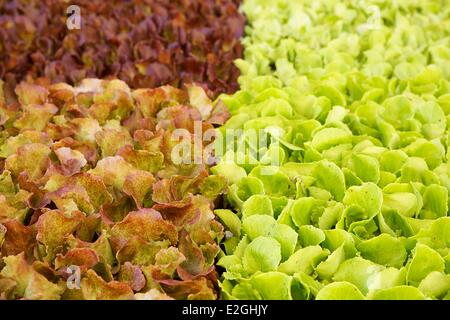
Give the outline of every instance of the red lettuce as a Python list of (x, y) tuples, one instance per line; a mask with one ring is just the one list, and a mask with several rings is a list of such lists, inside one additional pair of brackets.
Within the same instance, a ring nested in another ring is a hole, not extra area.
[[(57, 0), (0, 0), (0, 79), (5, 79), (11, 91), (20, 80), (45, 77), (52, 82), (66, 82), (73, 85), (88, 77), (102, 78), (112, 77), (124, 80), (133, 88), (156, 87), (167, 84), (179, 87), (186, 83), (196, 82), (203, 83), (204, 88), (212, 91), (214, 97), (223, 92), (231, 93), (238, 89), (237, 81), (238, 71), (232, 61), (242, 56), (242, 47), (239, 41), (244, 29), (244, 17), (238, 12), (239, 0), (148, 0), (130, 1), (76, 0), (69, 3)], [(66, 23), (68, 16), (65, 11), (69, 5), (79, 5), (81, 12), (81, 28), (69, 30)], [(98, 109), (107, 110), (106, 105)]]
[[(179, 142), (173, 137), (174, 129), (185, 129), (191, 138), (198, 134), (194, 129), (198, 123), (203, 130), (214, 129), (214, 124), (227, 120), (228, 114), (221, 103), (212, 103), (201, 87), (193, 85), (184, 90), (168, 86), (151, 89), (131, 89), (121, 80), (85, 79), (76, 88), (64, 83), (48, 85), (22, 83), (15, 88), (15, 99), (6, 98), (0, 89), (0, 113), (3, 117), (0, 138), (0, 299), (215, 299), (217, 295), (217, 277), (213, 262), (220, 250), (218, 244), (223, 237), (223, 228), (213, 213), (215, 198), (225, 191), (226, 182), (218, 176), (209, 175), (206, 163), (181, 164), (173, 161), (172, 152)], [(186, 139), (192, 146), (195, 139)], [(77, 276), (79, 281), (71, 284)]]

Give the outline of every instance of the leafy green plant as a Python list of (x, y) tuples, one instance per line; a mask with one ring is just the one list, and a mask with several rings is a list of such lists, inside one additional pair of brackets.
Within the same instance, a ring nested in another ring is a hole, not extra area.
[[(235, 61), (242, 73), (239, 82), (242, 89), (235, 94), (220, 96), (231, 111), (231, 119), (219, 130), (240, 129), (244, 132), (228, 150), (228, 155), (211, 171), (225, 177), (229, 184), (225, 210), (217, 213), (231, 234), (223, 243), (223, 249), (218, 264), (226, 270), (221, 276), (222, 297), (226, 299), (450, 299), (450, 225), (449, 208), (450, 174), (449, 128), (450, 118), (448, 99), (450, 91), (449, 8), (447, 1), (396, 2), (386, 1), (317, 1), (245, 0), (242, 7), (249, 21), (246, 31), (244, 59)], [(269, 146), (261, 148), (250, 139), (248, 132), (269, 127), (281, 127), (284, 133), (277, 137), (269, 134)], [(279, 155), (276, 165), (267, 161), (273, 155), (274, 145)], [(254, 149), (262, 151), (254, 158)]]

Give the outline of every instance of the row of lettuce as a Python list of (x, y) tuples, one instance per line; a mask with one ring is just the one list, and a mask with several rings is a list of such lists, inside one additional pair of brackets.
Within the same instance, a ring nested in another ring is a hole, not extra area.
[(184, 129), (190, 136), (197, 122), (206, 130), (224, 122), (230, 116), (222, 104), (213, 105), (201, 87), (193, 85), (184, 90), (168, 86), (152, 89), (131, 89), (121, 80), (86, 79), (77, 87), (62, 83), (52, 85), (23, 83), (16, 87), (16, 102), (4, 95), (0, 84), (0, 118), (3, 129), (0, 133), (0, 254), (0, 299), (217, 299), (217, 278), (213, 264), (223, 235), (223, 228), (212, 211), (214, 199), (226, 189), (225, 178), (209, 175), (205, 164), (176, 163), (170, 154), (180, 141), (173, 133), (178, 129)]
[[(132, 89), (120, 80), (85, 79), (77, 86), (63, 83), (49, 85), (49, 79), (17, 85), (14, 92), (0, 81), (0, 249), (0, 299), (414, 299), (450, 299), (449, 146), (450, 82), (449, 1), (325, 1), (246, 0), (241, 7), (247, 18), (244, 59), (238, 59), (240, 90), (232, 95), (223, 95), (213, 104), (200, 86), (189, 85), (183, 90), (168, 86), (151, 89)], [(199, 122), (202, 135), (218, 126), (215, 155), (204, 139), (201, 145), (206, 152), (201, 162), (179, 163), (174, 154), (188, 146), (188, 161), (196, 147)], [(181, 145), (177, 129), (184, 129), (186, 144)], [(209, 170), (210, 159), (218, 164)]]
[[(450, 106), (450, 5), (449, 1), (312, 1), (246, 0), (241, 7), (247, 17), (244, 58), (236, 62), (241, 71), (240, 90), (234, 94), (221, 96), (233, 116), (220, 129), (224, 136), (230, 131), (238, 132), (231, 141), (219, 141), (218, 148), (228, 150), (211, 172), (226, 178), (229, 188), (223, 208), (214, 211), (227, 229), (217, 264), (223, 269), (220, 283), (223, 299), (450, 299), (450, 220), (449, 214)], [(255, 139), (255, 132), (264, 132)]]
[(22, 81), (33, 81), (41, 77), (53, 83), (60, 82), (76, 85), (86, 78), (117, 78), (126, 82), (129, 87), (135, 89), (170, 85), (180, 88), (186, 83), (198, 82), (215, 97), (221, 93), (233, 93), (237, 88), (238, 69), (233, 65), (233, 60), (242, 56), (242, 46), (240, 42), (245, 23), (245, 17), (238, 11), (240, 0), (166, 0), (133, 2), (125, 1), (84, 0), (64, 1), (9, 0), (0, 4), (0, 78), (5, 81), (7, 89), (11, 91)]
[(239, 71), (232, 61), (242, 56), (241, 38), (246, 18), (238, 11), (240, 0), (196, 0), (124, 1), (78, 0), (69, 4), (61, 1), (11, 0), (0, 4), (0, 299), (218, 299), (218, 284), (214, 263), (223, 235), (223, 227), (213, 214), (214, 200), (227, 188), (225, 178), (211, 175), (205, 162), (178, 163), (171, 154), (180, 144), (177, 129), (184, 132), (183, 147), (193, 148), (197, 125), (205, 132), (223, 123), (230, 116), (223, 103), (212, 104), (208, 97), (236, 91)]

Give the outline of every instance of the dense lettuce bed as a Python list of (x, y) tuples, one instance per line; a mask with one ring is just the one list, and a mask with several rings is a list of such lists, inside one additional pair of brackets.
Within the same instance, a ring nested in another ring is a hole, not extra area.
[[(218, 146), (229, 151), (212, 172), (227, 178), (229, 188), (224, 209), (216, 210), (227, 231), (218, 265), (224, 269), (221, 279), (222, 299), (450, 299), (450, 254), (449, 179), (450, 67), (450, 3), (446, 1), (300, 1), (245, 0), (242, 7), (249, 21), (245, 39), (245, 59), (236, 61), (242, 73), (239, 82), (242, 88), (234, 95), (221, 97), (233, 115), (220, 130), (242, 130), (233, 141)], [(255, 140), (254, 133), (264, 129), (266, 133)]]
[[(0, 9), (0, 58), (0, 109), (0, 299), (450, 299), (450, 150), (450, 4), (448, 0), (317, 0), (245, 0), (241, 8), (247, 19), (244, 58), (234, 61), (240, 70), (239, 91), (212, 101), (207, 97), (236, 89), (237, 69), (230, 62), (241, 54), (240, 36), (244, 17), (236, 10), (237, 1), (145, 1), (136, 6), (123, 2), (106, 4), (75, 2), (92, 10), (84, 14), (84, 31), (66, 31), (60, 3), (50, 1), (45, 10), (37, 1), (10, 1)], [(150, 88), (167, 82), (179, 87), (194, 80), (201, 81), (204, 88), (191, 84), (179, 89), (169, 86)], [(85, 79), (90, 76), (116, 76), (126, 81)], [(200, 145), (202, 153), (198, 162), (196, 151)]]
[[(219, 251), (218, 243), (223, 236), (223, 228), (213, 213), (213, 201), (226, 187), (225, 179), (208, 174), (205, 163), (187, 164), (177, 162), (171, 154), (180, 141), (173, 133), (183, 128), (188, 137), (194, 134), (194, 124), (200, 124), (205, 130), (223, 122), (229, 117), (222, 104), (212, 105), (202, 88), (192, 85), (186, 91), (167, 86), (154, 89), (131, 89), (121, 80), (86, 79), (77, 87), (62, 83), (49, 86), (23, 83), (16, 88), (17, 100), (4, 97), (0, 88), (0, 121), (4, 129), (0, 134), (0, 250), (2, 259), (0, 263), (0, 299), (215, 299), (217, 295), (217, 277), (213, 262)], [(182, 138), (190, 145), (194, 140)]]
[[(57, 0), (1, 0), (0, 5), (0, 79), (4, 80), (12, 92), (21, 80), (33, 81), (40, 77), (44, 77), (53, 83), (60, 82), (76, 85), (85, 78), (96, 78), (113, 77), (123, 80), (132, 88), (156, 87), (169, 84), (180, 88), (184, 83), (199, 82), (215, 96), (224, 92), (231, 93), (237, 90), (238, 70), (232, 61), (242, 55), (242, 46), (239, 40), (243, 33), (245, 20), (238, 10), (240, 0), (143, 0), (137, 1), (109, 0), (75, 0), (70, 2)], [(68, 29), (77, 20), (73, 12), (67, 9), (74, 4), (80, 9), (79, 29)]]

